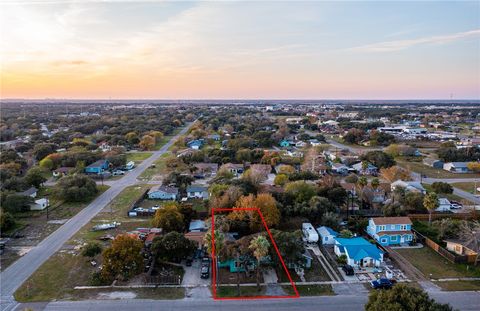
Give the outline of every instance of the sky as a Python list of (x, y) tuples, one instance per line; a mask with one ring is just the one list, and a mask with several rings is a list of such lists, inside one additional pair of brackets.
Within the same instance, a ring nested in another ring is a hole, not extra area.
[(401, 1), (308, 1), (219, 1), (215, 2), (123, 1), (18, 1), (2, 0), (0, 4), (0, 98), (41, 99), (45, 98), (70, 99), (451, 99), (480, 99), (480, 1)]

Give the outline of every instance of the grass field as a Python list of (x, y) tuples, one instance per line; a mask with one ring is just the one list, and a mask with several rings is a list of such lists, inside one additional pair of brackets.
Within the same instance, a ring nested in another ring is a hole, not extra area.
[[(454, 187), (470, 193), (475, 193), (475, 183), (473, 182), (461, 182), (457, 183), (452, 183), (451, 185)], [(477, 183), (477, 187), (480, 187), (480, 183)], [(480, 194), (480, 192), (476, 192)], [(479, 180), (480, 182), (480, 177)]]
[(128, 152), (127, 154), (126, 152), (127, 162), (132, 161), (133, 161), (137, 164), (138, 164), (150, 157), (153, 153), (151, 152)]
[[(335, 295), (331, 286), (332, 285), (326, 285), (320, 284), (322, 285), (296, 285), (297, 290), (300, 296), (327, 296)], [(292, 286), (282, 286), (282, 287), (288, 295), (295, 295), (295, 293)]]
[(139, 179), (144, 180), (151, 180), (153, 177), (161, 175), (164, 172), (165, 168), (165, 162), (166, 158), (171, 154), (167, 152), (154, 162), (155, 166), (156, 167), (150, 167), (146, 169), (142, 173), (139, 177)]
[(424, 274), (428, 278), (432, 278), (436, 279), (441, 278), (451, 278), (474, 277), (480, 277), (480, 267), (468, 266), (464, 264), (454, 264), (445, 259), (431, 249), (425, 246), (425, 247), (418, 249), (397, 249), (396, 251), (404, 257)]
[(240, 295), (238, 295), (238, 288), (235, 286), (217, 286), (216, 290), (217, 296), (218, 297), (245, 297), (258, 296), (265, 295), (265, 287), (261, 286), (259, 290), (256, 286), (241, 286), (240, 289)]
[(423, 174), (430, 178), (472, 178), (479, 177), (480, 179), (480, 174), (471, 173), (461, 174), (457, 174), (446, 171), (442, 169), (437, 169), (426, 165), (421, 162), (417, 162), (407, 161), (404, 159), (396, 159), (397, 164), (402, 167), (407, 168), (414, 172), (418, 173)]
[[(457, 195), (452, 193), (453, 194), (438, 193), (439, 198), (440, 197), (444, 197), (451, 201), (455, 201), (460, 202), (467, 205), (472, 204), (472, 202)], [(422, 184), (427, 191), (433, 191), (431, 185), (426, 184)]]
[(445, 282), (433, 282), (437, 285), (440, 286), (443, 290), (448, 291), (479, 291), (480, 289), (480, 281), (447, 281)]

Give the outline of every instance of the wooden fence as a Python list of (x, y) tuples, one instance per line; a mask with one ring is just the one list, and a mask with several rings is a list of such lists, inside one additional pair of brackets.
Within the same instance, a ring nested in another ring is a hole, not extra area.
[(424, 244), (452, 263), (467, 263), (471, 264), (475, 263), (476, 257), (475, 255), (461, 255), (455, 254), (449, 251), (441, 246), (437, 243), (413, 229), (412, 230), (415, 234), (418, 241)]

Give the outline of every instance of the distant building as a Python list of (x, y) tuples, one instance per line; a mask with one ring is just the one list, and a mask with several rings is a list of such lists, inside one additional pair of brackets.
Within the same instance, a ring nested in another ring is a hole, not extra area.
[(391, 184), (391, 191), (393, 192), (398, 187), (404, 188), (406, 192), (419, 192), (423, 194), (426, 194), (426, 190), (422, 185), (420, 182), (412, 181), (407, 181), (397, 180)]
[(177, 198), (178, 192), (178, 188), (176, 187), (170, 187), (157, 185), (153, 187), (149, 190), (147, 194), (149, 199), (174, 200), (178, 199)]
[(104, 173), (109, 167), (109, 161), (107, 160), (99, 160), (95, 162), (84, 168), (86, 174), (95, 174), (100, 175)]
[(443, 161), (437, 159), (429, 158), (425, 158), (423, 161), (424, 164), (434, 168), (441, 169), (443, 169), (444, 163)]
[(187, 198), (192, 199), (201, 199), (205, 200), (209, 198), (208, 188), (206, 186), (196, 185), (192, 185), (187, 187)]
[(455, 173), (468, 173), (469, 171), (469, 170), (467, 166), (467, 162), (448, 162), (443, 165), (443, 169), (450, 172)]
[(34, 187), (30, 187), (30, 188), (22, 192), (16, 193), (19, 195), (28, 196), (32, 198), (36, 198), (37, 196), (38, 189)]

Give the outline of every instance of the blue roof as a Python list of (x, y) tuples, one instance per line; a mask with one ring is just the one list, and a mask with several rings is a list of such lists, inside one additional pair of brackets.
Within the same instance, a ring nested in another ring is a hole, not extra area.
[(342, 251), (342, 247), (348, 253), (348, 257), (357, 261), (358, 261), (366, 257), (370, 257), (377, 260), (380, 260), (383, 252), (379, 250), (376, 246), (369, 242), (365, 239), (361, 237), (357, 237), (355, 238), (335, 238), (341, 251)]
[(322, 226), (317, 228), (317, 232), (320, 234), (324, 234), (325, 232), (326, 230), (328, 234), (334, 236), (334, 237), (338, 236), (338, 233), (329, 227), (325, 226)]
[(338, 233), (329, 227), (326, 227), (326, 229), (329, 233), (330, 234), (334, 236), (337, 236), (338, 234)]

